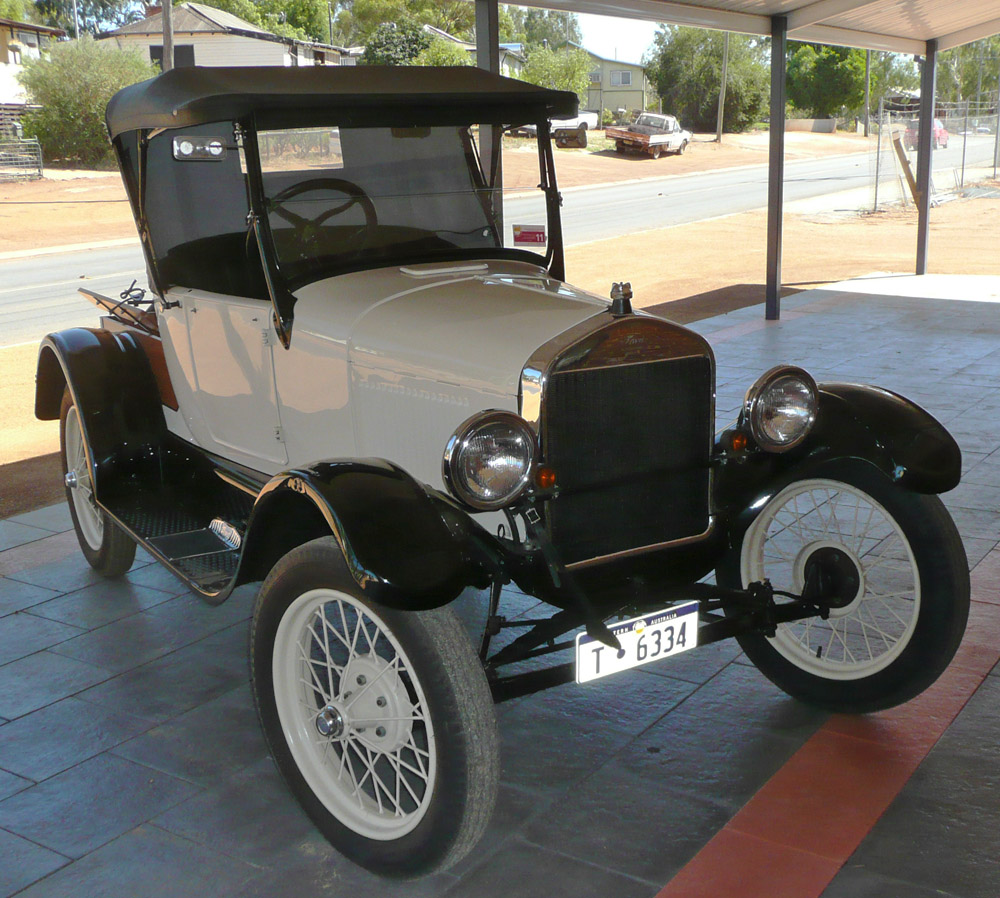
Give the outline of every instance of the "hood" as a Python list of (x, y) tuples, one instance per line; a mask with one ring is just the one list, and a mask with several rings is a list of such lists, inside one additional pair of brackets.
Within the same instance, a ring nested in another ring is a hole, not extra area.
[(297, 292), (295, 324), (320, 338), (346, 342), (351, 363), (364, 368), (384, 370), (501, 395), (517, 395), (522, 367), (538, 347), (584, 320), (607, 311), (608, 301), (552, 278), (540, 267), (524, 263), (494, 260), (489, 262), (443, 263), (387, 268), (343, 275), (312, 284)]

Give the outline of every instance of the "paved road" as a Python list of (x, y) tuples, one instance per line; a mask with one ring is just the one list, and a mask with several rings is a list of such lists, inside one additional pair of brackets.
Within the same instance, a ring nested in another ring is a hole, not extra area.
[[(766, 203), (767, 167), (764, 165), (565, 191), (563, 212), (565, 239), (570, 245), (763, 207)], [(0, 346), (34, 341), (51, 331), (80, 324), (96, 324), (96, 309), (75, 292), (80, 285), (115, 296), (135, 279), (145, 286), (145, 272), (138, 244), (125, 247), (42, 256), (21, 260), (0, 262)], [(871, 178), (869, 155), (858, 155), (789, 162), (786, 167), (785, 202), (867, 186)], [(533, 198), (515, 198), (506, 202), (506, 223), (535, 223), (545, 220), (541, 204)], [(993, 137), (971, 137), (966, 153), (966, 165), (985, 164), (992, 159)], [(949, 149), (935, 152), (935, 171), (961, 165), (961, 139), (954, 135)], [(670, 156), (660, 160), (665, 174), (669, 175)], [(942, 177), (950, 187), (950, 173)]]

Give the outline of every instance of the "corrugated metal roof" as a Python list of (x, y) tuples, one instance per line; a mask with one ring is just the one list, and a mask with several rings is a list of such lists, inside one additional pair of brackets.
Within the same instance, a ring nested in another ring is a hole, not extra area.
[(924, 54), (927, 40), (936, 39), (941, 51), (1000, 32), (1000, 0), (686, 0), (680, 3), (673, 0), (518, 0), (520, 4), (581, 13), (623, 17), (762, 35), (771, 33), (771, 16), (788, 16), (788, 36), (793, 39), (910, 53)]
[[(254, 33), (273, 37), (272, 33), (262, 29), (236, 16), (224, 11), (192, 2), (185, 2), (173, 8), (173, 29), (175, 33)], [(162, 11), (139, 21), (124, 26), (101, 36), (146, 35), (162, 34), (163, 28)]]

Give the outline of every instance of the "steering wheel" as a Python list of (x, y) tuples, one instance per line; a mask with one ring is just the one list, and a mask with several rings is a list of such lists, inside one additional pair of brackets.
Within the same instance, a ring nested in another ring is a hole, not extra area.
[[(358, 185), (345, 179), (335, 178), (313, 178), (289, 186), (267, 200), (268, 209), (287, 221), (295, 228), (296, 234), (305, 245), (315, 241), (320, 229), (327, 220), (343, 213), (355, 205), (360, 205), (365, 219), (364, 225), (358, 228), (354, 235), (348, 238), (348, 242), (356, 240), (358, 236), (366, 237), (377, 224), (377, 214), (373, 201)], [(291, 211), (284, 204), (304, 193), (318, 190), (335, 191), (347, 195), (346, 201), (335, 207), (325, 209), (318, 215), (310, 219)]]

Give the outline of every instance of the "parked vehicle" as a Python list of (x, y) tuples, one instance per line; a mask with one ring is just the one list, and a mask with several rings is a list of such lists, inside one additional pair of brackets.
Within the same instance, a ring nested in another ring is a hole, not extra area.
[[(715, 360), (709, 343), (694, 331), (631, 308), (629, 285), (616, 283), (609, 300), (566, 284), (549, 118), (574, 114), (577, 97), (468, 68), (181, 68), (118, 92), (106, 120), (144, 247), (152, 295), (92, 296), (106, 311), (100, 327), (68, 329), (45, 337), (38, 361), (36, 414), (59, 421), (67, 497), (83, 555), (94, 569), (111, 578), (129, 569), (138, 543), (210, 604), (221, 604), (239, 584), (261, 581), (250, 633), (250, 678), (259, 718), (277, 767), (317, 827), (345, 856), (382, 875), (414, 876), (449, 867), (474, 848), (492, 813), (500, 769), (494, 703), (563, 683), (608, 678), (607, 701), (616, 702), (613, 673), (735, 637), (758, 669), (792, 696), (833, 711), (867, 712), (905, 702), (936, 680), (959, 646), (969, 609), (969, 577), (961, 539), (937, 495), (957, 484), (962, 462), (958, 445), (933, 416), (897, 394), (876, 387), (815, 381), (801, 368), (784, 364), (760, 375), (733, 425), (715, 434)], [(545, 225), (502, 224), (494, 164), (503, 128), (536, 123)], [(481, 599), (475, 645), (450, 605), (459, 595)], [(545, 602), (527, 619), (507, 617), (505, 585)]]
[[(550, 129), (555, 136), (560, 131), (568, 131), (584, 133), (599, 128), (599, 112), (581, 111), (574, 115), (568, 116), (553, 117), (550, 122)], [(515, 134), (534, 137), (537, 133), (537, 127), (534, 123), (528, 122), (515, 128)]]
[[(934, 149), (942, 148), (947, 149), (950, 135), (940, 119), (935, 118), (933, 128), (932, 145)], [(907, 149), (914, 150), (918, 149), (919, 135), (919, 120), (909, 120), (904, 136), (904, 142)]]
[(615, 141), (615, 150), (620, 153), (635, 151), (647, 154), (656, 159), (663, 153), (683, 154), (691, 139), (691, 132), (683, 130), (675, 117), (653, 113), (641, 113), (633, 124), (606, 128), (605, 133), (607, 138)]

